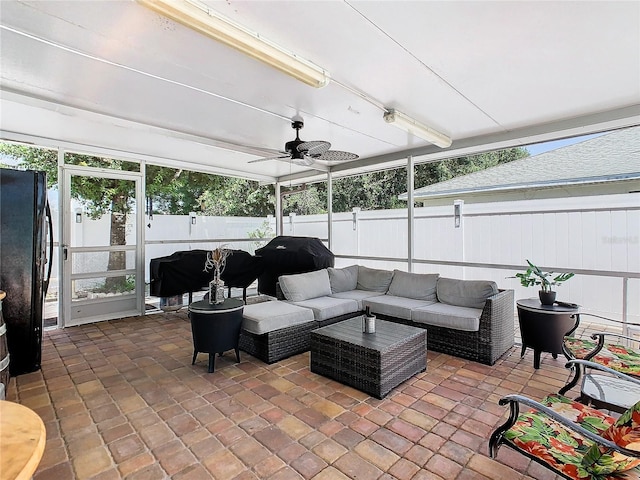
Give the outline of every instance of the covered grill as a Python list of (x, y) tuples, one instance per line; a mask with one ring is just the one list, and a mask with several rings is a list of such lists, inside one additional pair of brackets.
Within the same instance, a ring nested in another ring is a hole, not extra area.
[(287, 274), (303, 273), (334, 266), (334, 255), (318, 238), (308, 237), (279, 236), (272, 239), (267, 245), (255, 251), (257, 256), (262, 258), (264, 270), (258, 278), (258, 292), (276, 297), (276, 284), (279, 276)]
[[(151, 295), (161, 297), (169, 297), (199, 290), (207, 285), (213, 278), (214, 271), (205, 272), (204, 268), (208, 250), (192, 250), (190, 251), (179, 251), (169, 256), (152, 259), (150, 263), (150, 272), (151, 280), (150, 291)], [(246, 288), (253, 283), (262, 271), (262, 259), (254, 256), (243, 250), (232, 250), (226, 261), (226, 266), (221, 275), (222, 279), (227, 287), (243, 288), (246, 296)]]

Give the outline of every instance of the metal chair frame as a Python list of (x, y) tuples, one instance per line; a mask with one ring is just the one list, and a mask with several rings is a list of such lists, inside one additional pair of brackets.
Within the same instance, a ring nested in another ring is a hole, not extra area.
[(630, 457), (640, 458), (640, 452), (627, 449), (584, 428), (578, 424), (561, 415), (552, 409), (536, 401), (520, 395), (507, 395), (499, 400), (499, 404), (503, 406), (508, 404), (510, 408), (510, 413), (507, 421), (496, 429), (492, 434), (489, 441), (489, 454), (491, 458), (495, 458), (499, 447), (503, 444), (519, 452), (543, 466), (549, 468), (565, 478), (571, 479), (572, 478), (556, 471), (538, 457), (532, 456), (513, 445), (504, 439), (504, 435), (516, 422), (520, 413), (520, 404), (526, 405), (550, 418), (566, 428), (574, 431), (593, 442), (612, 451), (618, 452)]
[[(640, 342), (640, 339), (633, 338), (625, 335), (608, 332), (596, 332), (591, 334), (590, 338), (598, 342), (594, 350), (590, 351), (583, 359), (575, 359), (571, 352), (566, 348), (566, 344), (563, 343), (563, 353), (568, 360), (567, 367), (572, 369), (573, 376), (564, 387), (559, 390), (559, 394), (563, 395), (578, 384), (583, 372), (584, 368), (580, 368), (580, 363), (571, 363), (571, 360), (578, 360), (591, 361), (604, 348), (606, 337), (614, 337), (626, 340), (628, 342)], [(614, 323), (623, 324), (627, 326), (640, 326), (640, 324), (624, 322), (593, 314), (585, 313), (581, 313), (582, 316), (589, 316), (603, 319)], [(625, 374), (628, 378), (634, 376)]]

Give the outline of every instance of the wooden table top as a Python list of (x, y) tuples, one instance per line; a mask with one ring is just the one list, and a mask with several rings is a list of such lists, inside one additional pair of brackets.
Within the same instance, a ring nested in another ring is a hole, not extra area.
[(32, 410), (25, 406), (12, 402), (1, 400), (0, 407), (0, 480), (15, 480), (30, 479), (38, 466), (44, 451), (46, 438), (46, 433), (44, 425), (40, 417)]

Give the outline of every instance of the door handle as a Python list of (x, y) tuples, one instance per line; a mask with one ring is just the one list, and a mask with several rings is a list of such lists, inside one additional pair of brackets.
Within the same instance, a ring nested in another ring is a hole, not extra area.
[(46, 295), (50, 281), (51, 276), (52, 272), (53, 262), (53, 245), (54, 241), (53, 234), (53, 224), (51, 212), (49, 202), (47, 201), (45, 209), (48, 229), (48, 237), (49, 249), (47, 259), (48, 265), (48, 269), (45, 282), (43, 290), (45, 295)]
[(64, 261), (67, 261), (68, 257), (68, 247), (63, 245), (63, 257)]

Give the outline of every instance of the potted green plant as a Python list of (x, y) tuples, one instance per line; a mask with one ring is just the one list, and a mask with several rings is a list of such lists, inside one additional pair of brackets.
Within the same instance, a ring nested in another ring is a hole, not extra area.
[(539, 296), (541, 304), (546, 305), (553, 305), (556, 298), (556, 292), (552, 290), (552, 287), (558, 285), (574, 276), (574, 273), (570, 272), (561, 273), (556, 275), (554, 272), (545, 272), (528, 260), (527, 261), (529, 268), (523, 273), (517, 273), (514, 278), (519, 278), (522, 286), (529, 287), (536, 285), (540, 285)]

